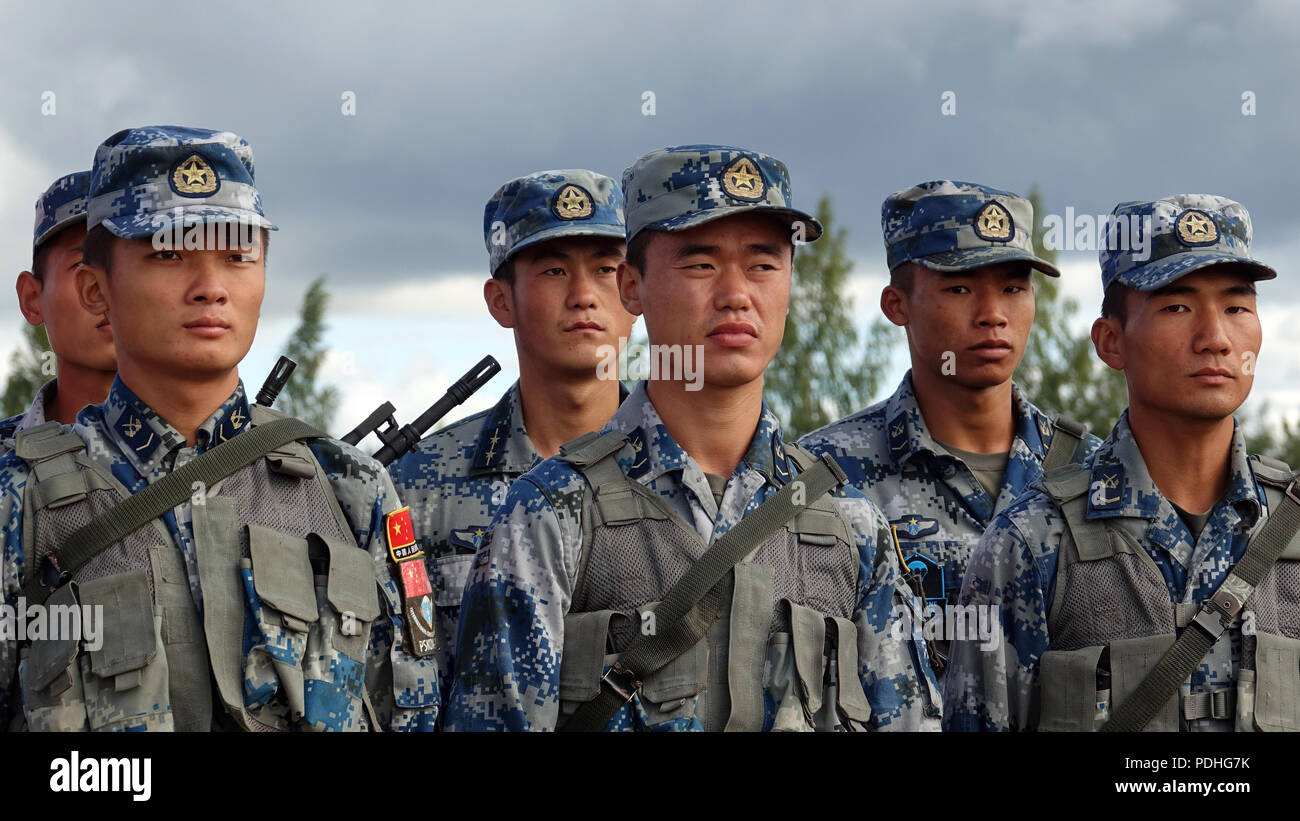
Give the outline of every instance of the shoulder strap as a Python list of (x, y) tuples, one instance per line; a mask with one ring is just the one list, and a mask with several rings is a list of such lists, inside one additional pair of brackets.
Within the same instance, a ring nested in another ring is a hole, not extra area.
[[(1300, 500), (1297, 496), (1296, 477), (1290, 475), (1278, 505), (1270, 510), (1263, 526), (1250, 540), (1243, 554), (1224, 581), (1211, 597), (1203, 601), (1190, 626), (1185, 630), (1102, 728), (1103, 732), (1133, 732), (1142, 730), (1193, 671), (1222, 634), (1238, 615), (1256, 587), (1300, 530)], [(1276, 472), (1265, 478), (1261, 471), (1257, 476), (1263, 482), (1277, 484)]]
[(1088, 430), (1087, 426), (1063, 415), (1058, 415), (1053, 421), (1054, 433), (1042, 463), (1042, 468), (1044, 472), (1067, 465), (1071, 463)]
[(1114, 552), (1106, 523), (1098, 520), (1089, 520), (1086, 516), (1091, 475), (1091, 469), (1079, 464), (1069, 464), (1045, 473), (1041, 483), (1045, 491), (1061, 510), (1064, 518), (1081, 560), (1090, 561), (1112, 556)]
[(592, 701), (583, 703), (563, 727), (564, 731), (602, 731), (624, 703), (628, 702), (639, 688), (642, 679), (660, 669), (700, 641), (718, 614), (726, 594), (725, 576), (758, 544), (801, 512), (805, 505), (796, 505), (792, 498), (800, 492), (806, 500), (814, 500), (847, 481), (846, 476), (829, 456), (824, 456), (735, 525), (699, 558), (665, 596), (655, 611), (658, 630), (654, 635), (637, 634), (629, 646), (621, 653), (612, 670), (602, 677), (599, 695)]
[[(208, 451), (182, 467), (116, 505), (73, 533), (46, 559), (60, 578), (67, 578), (104, 550), (191, 496), (194, 481), (210, 486), (252, 463), (278, 447), (296, 439), (322, 438), (328, 435), (297, 419), (282, 418), (257, 426)], [(42, 602), (55, 587), (42, 584), (42, 567), (28, 567), (24, 593), (29, 601)]]

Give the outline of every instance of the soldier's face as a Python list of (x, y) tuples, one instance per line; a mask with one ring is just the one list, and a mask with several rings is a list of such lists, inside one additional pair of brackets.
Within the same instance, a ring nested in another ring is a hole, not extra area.
[(1104, 362), (1125, 372), (1131, 406), (1191, 420), (1215, 421), (1228, 417), (1248, 398), (1262, 341), (1262, 330), (1256, 310), (1255, 287), (1249, 278), (1228, 266), (1220, 265), (1194, 272), (1155, 292), (1128, 292), (1126, 321), (1121, 325), (1117, 318), (1101, 319), (1094, 325), (1094, 341)]
[(114, 371), (116, 366), (111, 328), (106, 318), (92, 314), (82, 307), (77, 292), (76, 272), (82, 261), (81, 244), (87, 234), (83, 223), (62, 229), (44, 248), (43, 280), (39, 282), (29, 275), (20, 279), (18, 288), (20, 304), (24, 313), (33, 324), (45, 323), (52, 350), (60, 362), (93, 370)]
[(749, 213), (716, 220), (682, 232), (655, 232), (645, 246), (645, 270), (640, 276), (625, 265), (619, 279), (625, 304), (634, 313), (644, 315), (651, 345), (700, 346), (699, 367), (704, 385), (733, 387), (758, 381), (781, 345), (791, 287), (791, 241), (785, 224), (769, 215)]
[(484, 290), (492, 314), (503, 327), (513, 328), (523, 367), (543, 367), (548, 373), (567, 372), (583, 378), (595, 378), (602, 345), (617, 348), (620, 338), (628, 338), (634, 318), (624, 310), (618, 297), (616, 272), (625, 255), (625, 245), (622, 241), (596, 237), (560, 238), (526, 248), (513, 257), (514, 287), (499, 280), (489, 280)]
[(1030, 268), (1023, 263), (1003, 263), (957, 272), (939, 272), (916, 264), (910, 294), (890, 286), (882, 296), (882, 308), (892, 322), (907, 328), (913, 370), (925, 370), (938, 379), (949, 380), (965, 388), (980, 389), (1007, 383), (1023, 357), (1035, 314), (1035, 304)]
[(265, 270), (259, 231), (254, 233), (254, 248), (239, 250), (155, 250), (150, 239), (114, 241), (112, 245), (110, 271), (86, 266), (78, 276), (82, 303), (88, 309), (106, 311), (113, 328), (120, 373), (124, 376), (199, 381), (227, 376), (251, 349), (265, 288)]

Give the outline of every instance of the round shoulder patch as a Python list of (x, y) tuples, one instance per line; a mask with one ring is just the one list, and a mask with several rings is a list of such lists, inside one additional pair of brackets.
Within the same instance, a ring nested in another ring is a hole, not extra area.
[(220, 185), (219, 178), (209, 162), (201, 154), (191, 153), (174, 164), (169, 179), (171, 187), (177, 194), (189, 197), (206, 197), (216, 192)]
[(1181, 213), (1176, 220), (1175, 225), (1177, 237), (1182, 244), (1193, 247), (1205, 246), (1215, 244), (1219, 238), (1217, 226), (1212, 217), (1203, 211), (1192, 208)]
[(728, 196), (747, 202), (757, 202), (764, 199), (766, 192), (766, 184), (760, 168), (752, 159), (746, 156), (741, 156), (724, 168), (721, 174), (722, 187)]
[(1002, 242), (1010, 241), (1014, 235), (1014, 222), (1012, 216), (1006, 208), (996, 201), (990, 201), (979, 209), (974, 218), (973, 227), (977, 236), (985, 241)]
[(554, 214), (561, 220), (569, 220), (584, 219), (590, 217), (593, 212), (593, 205), (591, 196), (585, 189), (573, 184), (567, 184), (557, 191), (552, 200), (551, 206)]

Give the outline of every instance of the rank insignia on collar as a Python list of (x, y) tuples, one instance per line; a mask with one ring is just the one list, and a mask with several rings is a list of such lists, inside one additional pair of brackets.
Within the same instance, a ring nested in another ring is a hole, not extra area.
[(722, 187), (729, 196), (747, 202), (759, 202), (765, 197), (766, 185), (760, 169), (748, 156), (741, 156), (726, 167), (721, 174)]
[(896, 453), (905, 451), (907, 442), (905, 419), (904, 414), (900, 414), (888, 423), (888, 433), (890, 450)]
[(900, 538), (914, 539), (938, 533), (938, 523), (937, 519), (911, 514), (904, 514), (903, 516), (890, 522), (895, 527)]
[(421, 555), (422, 551), (416, 546), (409, 506), (405, 506), (385, 516), (385, 532), (390, 554), (394, 562), (400, 563)]
[(561, 220), (585, 219), (591, 216), (593, 212), (592, 198), (589, 193), (579, 186), (573, 184), (569, 184), (562, 187), (552, 199), (552, 211)]
[(990, 201), (976, 212), (973, 224), (974, 230), (978, 237), (986, 241), (1007, 242), (1014, 236), (1014, 222), (1010, 214), (1005, 207), (995, 201)]
[(1052, 424), (1047, 418), (1041, 418), (1038, 423), (1039, 432), (1042, 437), (1047, 438), (1052, 432)]
[(1219, 237), (1216, 222), (1205, 212), (1194, 208), (1181, 213), (1176, 220), (1175, 224), (1177, 237), (1182, 244), (1194, 247), (1211, 245), (1217, 242)]
[(1119, 509), (1121, 502), (1121, 487), (1123, 480), (1124, 469), (1122, 465), (1107, 465), (1096, 468), (1093, 472), (1091, 478), (1089, 504), (1092, 510), (1108, 510)]
[(123, 438), (127, 447), (141, 459), (147, 460), (161, 443), (161, 439), (152, 428), (145, 424), (142, 418), (136, 410), (128, 407), (119, 417), (115, 424), (115, 428)]
[(643, 431), (639, 427), (628, 434), (628, 444), (633, 452), (633, 461), (626, 472), (628, 477), (634, 479), (644, 474), (649, 468)]
[(189, 197), (207, 197), (216, 192), (220, 184), (218, 177), (211, 165), (201, 154), (191, 153), (179, 161), (174, 165), (169, 179), (172, 189), (178, 194)]

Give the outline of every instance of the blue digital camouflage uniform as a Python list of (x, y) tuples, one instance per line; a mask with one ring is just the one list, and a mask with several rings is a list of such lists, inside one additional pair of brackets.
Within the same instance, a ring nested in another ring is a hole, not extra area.
[[(446, 710), (449, 729), (457, 730), (554, 730), (560, 714), (566, 618), (572, 606), (584, 536), (583, 504), (588, 482), (572, 464), (558, 457), (544, 461), (513, 484), (477, 553), (462, 603), (456, 673)], [(896, 554), (879, 539), (886, 524), (878, 509), (852, 488), (842, 487), (834, 496), (850, 524), (858, 563), (853, 591), (847, 591), (857, 634), (857, 673), (870, 708), (869, 726), (887, 730), (934, 729), (939, 712), (937, 686), (924, 653), (916, 621), (899, 615), (919, 613), (919, 604), (902, 580)], [(654, 494), (710, 545), (777, 492), (792, 476), (777, 422), (764, 405), (748, 451), (727, 481), (719, 504), (699, 464), (675, 442), (653, 406), (642, 381), (603, 430), (629, 436), (615, 457), (626, 477)], [(789, 175), (782, 163), (766, 155), (722, 146), (686, 146), (651, 152), (623, 173), (628, 240), (642, 230), (680, 230), (726, 216), (759, 210), (804, 223), (805, 237), (817, 238), (822, 229), (811, 216), (790, 207)], [(638, 691), (607, 725), (609, 730), (642, 730), (651, 728), (647, 692)], [(691, 709), (653, 724), (655, 730), (690, 731), (704, 728)], [(767, 690), (761, 728), (772, 729), (787, 698)], [(647, 572), (670, 575), (660, 567)]]
[[(459, 421), (425, 437), (416, 447), (388, 467), (399, 494), (409, 507), (416, 539), (425, 557), (435, 592), (438, 641), (437, 659), (442, 693), (449, 689), (461, 599), (474, 552), (513, 481), (541, 461), (525, 429), (518, 382), (503, 395), (494, 408)], [(569, 237), (606, 236), (623, 240), (622, 193), (613, 179), (584, 169), (541, 171), (509, 181), (495, 192), (485, 207), (483, 226), (490, 271), (494, 276), (503, 263), (520, 250), (542, 242)]]
[[(1042, 474), (1042, 463), (1054, 434), (1052, 418), (1035, 407), (1014, 383), (1012, 387), (1015, 432), (999, 493), (992, 499), (966, 463), (934, 440), (916, 401), (910, 369), (891, 397), (805, 436), (799, 443), (816, 454), (828, 453), (837, 460), (852, 484), (880, 506), (890, 522), (909, 567), (920, 576), (928, 604), (941, 609), (955, 600), (968, 559), (995, 513), (1004, 508)], [(1023, 262), (1049, 276), (1059, 276), (1059, 270), (1035, 255), (1032, 248), (1033, 214), (1032, 203), (1013, 193), (965, 181), (928, 181), (890, 195), (882, 205), (882, 226), (890, 271), (910, 261), (940, 271), (958, 271), (1007, 262)], [(1078, 456), (1096, 446), (1098, 438), (1087, 435)]]
[[(955, 600), (971, 553), (996, 513), (1004, 509), (1042, 475), (1042, 462), (1054, 432), (1051, 418), (1031, 404), (1016, 385), (1012, 385), (1015, 433), (1000, 491), (993, 500), (965, 463), (934, 440), (916, 403), (909, 370), (892, 397), (807, 435), (798, 442), (815, 454), (830, 454), (848, 476), (850, 483), (878, 505), (889, 520), (908, 565), (922, 574), (927, 603), (940, 607)], [(1091, 451), (1100, 440), (1088, 434), (1081, 448)]]
[[(343, 442), (320, 438), (306, 441), (358, 546), (368, 552), (376, 584), (368, 588), (369, 571), (340, 585), (340, 590), (361, 596), (356, 607), (367, 608), (370, 589), (386, 616), (373, 620), (363, 668), (339, 650), (348, 634), (346, 608), (329, 618), (343, 620), (329, 646), (312, 645), (318, 634), (313, 632), (301, 663), (312, 668), (306, 691), (320, 695), (318, 718), (309, 722), (318, 729), (358, 729), (365, 726), (349, 695), (360, 692), (362, 678), (381, 725), (392, 730), (433, 730), (440, 706), (434, 660), (416, 657), (402, 648), (401, 596), (388, 568), (387, 515), (401, 506), (390, 479), (379, 463)], [(234, 133), (168, 126), (119, 131), (98, 148), (92, 176), (88, 222), (129, 238), (146, 238), (173, 225), (237, 221), (270, 229), (253, 183), (252, 148)], [(194, 446), (149, 408), (118, 377), (104, 403), (84, 407), (71, 431), (85, 444), (87, 455), (133, 495), (249, 427), (250, 411), (241, 383), (198, 430)], [(277, 675), (270, 667), (303, 652), (300, 639), (263, 621), (264, 603), (251, 590), (258, 579), (241, 569), (246, 595), (243, 695), (247, 709), (263, 706)], [(0, 583), (6, 605), (14, 606), (26, 581), (28, 546), (24, 544), (24, 491), (32, 469), (11, 450), (0, 459), (0, 519), (3, 523), (3, 560)], [(202, 619), (205, 607), (197, 566), (204, 560), (195, 554), (194, 504), (188, 499), (159, 518), (182, 559), (191, 601)], [(16, 686), (19, 646), (9, 637), (0, 644), (0, 725), (19, 724), (24, 711)], [(115, 713), (107, 725), (130, 729), (168, 728), (170, 705), (156, 705), (136, 727), (130, 715)], [(52, 725), (76, 729), (91, 711), (106, 709), (91, 705), (79, 721), (61, 722), (56, 711)], [(298, 568), (281, 567), (263, 580), (290, 578)], [(315, 622), (314, 601), (310, 619), (299, 604), (288, 605), (307, 622)], [(329, 594), (333, 605), (335, 565), (331, 557)], [(338, 572), (356, 572), (356, 563), (350, 560)], [(301, 512), (310, 521), (318, 514)]]
[[(1047, 625), (1057, 595), (1057, 573), (1066, 527), (1062, 511), (1041, 481), (997, 515), (972, 556), (959, 597), (958, 606), (992, 607), (997, 611), (1003, 640), (993, 652), (981, 652), (979, 639), (954, 641), (945, 682), (945, 731), (1015, 731), (1037, 729), (1044, 695), (1039, 689), (1040, 662), (1047, 651), (1063, 649), (1061, 633), (1079, 632), (1063, 615), (1054, 634)], [(1247, 458), (1244, 436), (1236, 424), (1229, 457), (1230, 476), (1224, 495), (1216, 502), (1198, 539), (1154, 483), (1130, 427), (1127, 410), (1101, 445), (1083, 462), (1088, 474), (1086, 520), (1122, 523), (1163, 578), (1171, 608), (1190, 613), (1218, 588), (1268, 512), (1266, 497)], [(1099, 251), (1104, 288), (1116, 282), (1144, 291), (1159, 289), (1192, 271), (1228, 261), (1244, 265), (1256, 279), (1272, 279), (1277, 273), (1250, 257), (1251, 230), (1249, 216), (1241, 205), (1216, 195), (1176, 195), (1159, 201), (1120, 203), (1114, 215), (1152, 218), (1145, 230), (1152, 241), (1149, 258), (1113, 237)], [(1237, 624), (1225, 631), (1181, 690), (1184, 710), (1190, 698), (1229, 692), (1237, 684), (1241, 667), (1243, 628)], [(1140, 638), (1145, 634), (1130, 627), (1148, 607), (1135, 588), (1114, 589), (1110, 602), (1091, 608), (1114, 641)], [(1177, 726), (1183, 730), (1223, 729), (1205, 717), (1188, 719), (1184, 711)], [(1110, 706), (1098, 701), (1098, 714)]]

